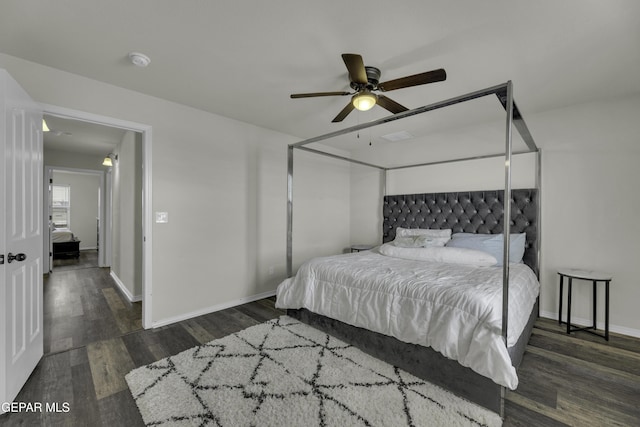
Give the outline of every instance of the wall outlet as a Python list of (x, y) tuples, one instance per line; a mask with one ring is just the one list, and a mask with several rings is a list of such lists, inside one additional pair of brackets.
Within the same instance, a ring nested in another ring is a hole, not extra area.
[(273, 275), (275, 272), (275, 268), (274, 266), (270, 266), (268, 269), (268, 273), (269, 275)]

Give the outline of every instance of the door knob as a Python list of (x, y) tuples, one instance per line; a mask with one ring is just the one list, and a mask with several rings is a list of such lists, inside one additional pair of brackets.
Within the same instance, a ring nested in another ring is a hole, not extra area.
[(10, 263), (14, 261), (15, 260), (19, 262), (23, 261), (27, 258), (25, 254), (23, 253), (19, 253), (15, 255), (11, 253), (9, 253), (7, 257), (7, 262)]

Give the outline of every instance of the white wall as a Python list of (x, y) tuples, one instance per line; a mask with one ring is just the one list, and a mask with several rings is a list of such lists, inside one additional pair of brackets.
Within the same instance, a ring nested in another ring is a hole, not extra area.
[(313, 257), (332, 255), (349, 252), (350, 242), (350, 211), (351, 207), (350, 196), (350, 163), (342, 160), (338, 160), (299, 150), (294, 150), (293, 195), (293, 270), (294, 274), (302, 262)]
[(45, 166), (57, 166), (65, 168), (94, 170), (102, 172), (106, 169), (102, 165), (103, 158), (105, 157), (73, 152), (54, 150), (48, 150), (45, 145), (44, 154), (44, 162)]
[[(549, 317), (557, 317), (558, 293), (557, 267), (568, 267), (603, 270), (612, 274), (611, 293), (611, 318), (612, 330), (640, 337), (640, 317), (637, 313), (637, 303), (640, 299), (640, 223), (637, 218), (640, 207), (638, 184), (640, 180), (640, 95), (622, 99), (580, 105), (533, 116), (530, 125), (535, 136), (543, 146), (543, 235), (542, 314)], [(590, 287), (585, 281), (582, 286), (574, 286), (573, 314), (586, 322), (591, 319)], [(604, 297), (599, 290), (599, 308), (603, 307)], [(600, 313), (598, 320), (601, 326), (604, 320)]]
[(375, 246), (382, 243), (382, 232), (383, 220), (382, 211), (384, 191), (384, 171), (376, 168), (355, 164), (351, 164), (350, 196), (352, 201), (351, 205), (350, 220), (350, 245), (370, 245)]
[(76, 237), (81, 240), (80, 249), (97, 249), (97, 222), (99, 203), (98, 205), (100, 177), (99, 175), (59, 171), (54, 171), (53, 176), (53, 181), (54, 185), (70, 185), (71, 204), (70, 217), (71, 220), (70, 227)]
[[(409, 194), (426, 192), (491, 190), (504, 188), (505, 178), (505, 161), (503, 157), (478, 160), (458, 162), (450, 164), (442, 164), (416, 168), (393, 170), (387, 173), (387, 194)], [(511, 174), (512, 188), (530, 188), (535, 187), (536, 169), (536, 154), (531, 153), (512, 156), (512, 165)], [(472, 181), (467, 178), (477, 170), (481, 171)]]
[[(169, 212), (169, 224), (153, 224), (152, 314), (154, 324), (160, 324), (190, 315), (226, 306), (251, 297), (273, 293), (278, 283), (285, 278), (286, 208), (286, 145), (297, 140), (293, 137), (47, 67), (0, 53), (0, 67), (6, 69), (36, 101), (152, 126), (153, 211)], [(348, 221), (348, 217), (337, 213), (327, 213), (329, 222)]]
[[(637, 314), (637, 303), (640, 299), (640, 262), (640, 222), (636, 219), (640, 208), (638, 184), (640, 179), (640, 96), (574, 106), (544, 113), (524, 115), (537, 145), (542, 148), (542, 227), (541, 314), (556, 319), (559, 299), (557, 268), (566, 267), (603, 270), (612, 274), (611, 295), (611, 330), (640, 337), (640, 318)], [(391, 172), (387, 184), (389, 194), (470, 190), (496, 189), (504, 187), (504, 164), (502, 159), (490, 159)], [(590, 286), (574, 285), (572, 319), (579, 323), (590, 324), (591, 302)], [(515, 157), (513, 163), (513, 188), (527, 187), (535, 183), (533, 155)], [(352, 230), (354, 243), (364, 241), (374, 234), (380, 238), (377, 216), (368, 222), (368, 226)], [(604, 325), (603, 292), (600, 288), (598, 324)], [(369, 152), (368, 162), (382, 161), (390, 153), (382, 152), (379, 159)], [(366, 189), (366, 179), (359, 183), (361, 171), (351, 181)], [(352, 187), (354, 199), (365, 192)], [(402, 151), (397, 144), (395, 150)]]
[(125, 292), (131, 299), (138, 300), (142, 298), (142, 240), (143, 236), (142, 227), (142, 144), (139, 134), (128, 130), (119, 145), (114, 151), (118, 158), (112, 169), (112, 238), (111, 271), (117, 278), (120, 284), (126, 288)]

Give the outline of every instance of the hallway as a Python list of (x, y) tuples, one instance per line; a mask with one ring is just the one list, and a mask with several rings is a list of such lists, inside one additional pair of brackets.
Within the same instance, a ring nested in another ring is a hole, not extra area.
[(44, 281), (44, 354), (46, 355), (85, 346), (96, 341), (117, 337), (138, 330), (142, 329), (141, 319), (142, 303), (131, 303), (122, 296), (109, 274), (109, 268), (91, 267), (97, 265), (97, 251), (82, 251), (80, 259), (58, 260), (54, 261), (54, 271)]

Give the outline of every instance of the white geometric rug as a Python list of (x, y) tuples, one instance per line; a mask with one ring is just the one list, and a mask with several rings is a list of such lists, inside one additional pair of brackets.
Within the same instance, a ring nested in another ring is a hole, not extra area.
[(337, 339), (287, 316), (275, 319), (131, 371), (125, 378), (145, 423), (154, 426), (267, 426), (288, 427), (341, 426), (499, 426), (503, 423), (498, 415), (368, 355)]

